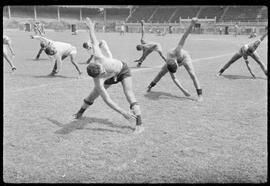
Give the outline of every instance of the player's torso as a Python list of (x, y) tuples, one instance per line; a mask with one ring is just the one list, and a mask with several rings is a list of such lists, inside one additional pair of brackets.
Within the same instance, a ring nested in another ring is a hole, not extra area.
[(58, 55), (62, 56), (66, 56), (70, 54), (72, 51), (76, 50), (76, 48), (70, 44), (62, 42), (54, 42), (53, 45), (57, 51)]
[(94, 63), (96, 63), (101, 64), (104, 69), (106, 73), (100, 75), (101, 78), (108, 79), (114, 76), (115, 76), (121, 71), (123, 64), (120, 60), (115, 59), (111, 58), (103, 57), (102, 58), (94, 56)]
[(174, 49), (171, 49), (167, 54), (167, 58), (173, 59), (177, 60), (177, 62), (179, 66), (182, 65), (189, 56), (188, 52), (182, 49), (181, 48), (180, 52), (178, 52)]

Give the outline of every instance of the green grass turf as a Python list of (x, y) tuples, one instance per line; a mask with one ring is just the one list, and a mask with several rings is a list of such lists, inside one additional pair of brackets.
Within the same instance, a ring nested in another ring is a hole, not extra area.
[[(136, 69), (133, 61), (141, 56), (141, 52), (134, 49), (140, 40), (140, 34), (127, 34), (122, 37), (117, 33), (97, 33), (98, 38), (106, 40), (115, 58), (120, 59), (128, 63), (132, 70), (134, 91), (142, 110), (142, 117), (146, 129), (142, 134), (134, 135), (133, 130), (135, 123), (126, 121), (123, 117), (111, 109), (100, 98), (85, 112), (83, 120), (75, 120), (71, 117), (80, 107), (84, 98), (88, 95), (93, 87), (93, 80), (86, 75), (86, 64), (79, 64), (84, 73), (84, 79), (76, 79), (77, 72), (67, 57), (63, 62), (62, 68), (58, 76), (51, 78), (46, 77), (53, 67), (53, 63), (49, 61), (47, 56), (43, 53), (38, 61), (32, 61), (39, 49), (39, 41), (30, 39), (30, 33), (9, 30), (5, 33), (11, 38), (16, 54), (14, 61), (18, 71), (12, 73), (6, 61), (3, 61), (4, 93), (3, 160), (3, 177), (5, 182), (10, 183), (92, 183), (101, 182), (109, 183), (113, 182), (128, 183), (138, 182), (161, 183), (248, 183), (259, 183), (267, 181), (267, 80), (257, 63), (250, 58), (250, 65), (258, 79), (252, 80), (242, 58), (234, 64), (219, 78), (215, 76), (218, 71), (242, 45), (250, 41), (247, 36), (195, 35), (189, 36), (184, 47), (192, 56), (196, 73), (203, 89), (204, 102), (196, 102), (196, 91), (188, 74), (182, 66), (178, 71), (177, 76), (183, 85), (192, 95), (190, 99), (184, 96), (167, 75), (153, 88), (151, 93), (146, 93), (146, 87), (160, 70), (156, 68), (164, 63), (157, 53), (150, 54), (143, 64), (141, 69)], [(88, 32), (79, 32), (79, 35), (73, 35), (69, 32), (52, 32), (48, 31), (47, 36), (54, 40), (67, 42), (76, 46), (78, 51), (77, 62), (82, 63), (86, 61), (89, 56), (82, 47), (82, 43), (88, 40)], [(177, 44), (181, 36), (174, 34), (163, 37), (147, 34), (147, 39), (160, 42), (165, 53)], [(120, 83), (107, 89), (113, 100), (123, 108), (130, 109)], [(262, 61), (267, 65), (267, 37), (258, 49)]]

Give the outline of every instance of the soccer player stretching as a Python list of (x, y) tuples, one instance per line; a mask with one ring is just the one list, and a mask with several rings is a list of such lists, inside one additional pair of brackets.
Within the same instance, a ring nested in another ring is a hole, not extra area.
[(11, 45), (11, 41), (9, 37), (5, 35), (3, 35), (3, 55), (4, 59), (8, 62), (11, 67), (12, 71), (15, 71), (16, 69), (16, 68), (13, 63), (11, 58), (9, 57), (8, 53), (8, 49), (9, 49), (13, 57), (14, 55), (15, 57), (15, 53)]
[[(107, 57), (103, 55), (99, 45), (99, 43), (94, 32), (94, 23), (88, 18), (86, 18), (86, 24), (90, 31), (90, 37), (93, 49), (94, 61), (90, 63), (87, 67), (87, 72), (89, 76), (93, 77), (94, 82), (95, 86), (91, 92), (84, 100), (84, 102), (79, 111), (75, 114), (75, 118), (80, 118), (88, 107), (93, 104), (96, 98), (100, 95), (107, 105), (117, 112), (124, 116), (128, 120), (132, 119), (136, 119), (136, 124), (135, 133), (140, 133), (145, 129), (142, 125), (141, 113), (139, 105), (136, 99), (132, 89), (132, 80), (130, 71), (126, 63), (119, 60), (115, 59), (111, 56)], [(108, 88), (113, 84), (119, 83), (117, 82), (121, 82), (123, 87), (124, 93), (130, 105), (132, 112), (126, 111), (119, 107), (111, 98), (106, 90)], [(103, 47), (108, 50), (108, 47)], [(110, 50), (108, 53), (111, 54)]]
[(180, 83), (177, 79), (174, 73), (177, 71), (177, 67), (179, 66), (179, 67), (183, 65), (189, 74), (193, 82), (197, 92), (198, 97), (198, 101), (203, 101), (202, 92), (197, 76), (195, 75), (195, 71), (192, 62), (192, 60), (188, 52), (183, 49), (184, 44), (187, 37), (192, 30), (193, 27), (197, 21), (197, 18), (193, 18), (190, 25), (182, 37), (176, 48), (170, 50), (167, 54), (166, 64), (161, 68), (161, 70), (150, 84), (147, 91), (149, 92), (164, 75), (169, 71), (172, 79), (174, 82), (178, 87), (186, 96), (190, 96), (189, 92), (182, 87)]
[(134, 62), (138, 62), (137, 67), (139, 67), (141, 66), (143, 61), (145, 60), (148, 55), (154, 51), (158, 52), (158, 53), (162, 58), (165, 62), (166, 60), (162, 53), (162, 49), (160, 44), (155, 42), (145, 40), (144, 37), (144, 20), (141, 20), (141, 29), (142, 33), (141, 40), (141, 44), (137, 45), (136, 48), (139, 52), (141, 49), (143, 52), (143, 53), (140, 59), (134, 61)]
[(62, 65), (62, 60), (69, 56), (72, 63), (75, 67), (79, 74), (79, 78), (80, 77), (82, 73), (78, 65), (74, 60), (77, 54), (77, 52), (76, 47), (71, 45), (72, 44), (57, 41), (53, 41), (42, 36), (31, 36), (32, 39), (37, 39), (44, 42), (45, 46), (45, 52), (55, 63), (54, 67), (51, 73), (49, 74), (52, 76), (56, 75), (60, 70)]
[(268, 76), (268, 72), (265, 66), (261, 61), (256, 51), (257, 48), (266, 36), (268, 34), (268, 30), (261, 38), (251, 43), (246, 44), (240, 48), (240, 50), (236, 53), (234, 55), (219, 71), (217, 75), (220, 76), (221, 76), (224, 71), (232, 64), (240, 58), (243, 57), (245, 61), (247, 67), (249, 71), (253, 78), (256, 78), (254, 74), (252, 72), (249, 66), (248, 56), (252, 57), (259, 65), (265, 74), (267, 76)]

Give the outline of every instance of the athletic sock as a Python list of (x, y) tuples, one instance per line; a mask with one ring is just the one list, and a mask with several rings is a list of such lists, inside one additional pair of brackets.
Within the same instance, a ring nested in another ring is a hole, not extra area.
[(226, 70), (222, 69), (218, 72), (221, 74)]
[(136, 118), (136, 126), (140, 126), (142, 123), (141, 115), (137, 115)]
[(202, 89), (196, 89), (197, 93), (198, 96), (202, 95)]
[(152, 81), (148, 87), (152, 88), (153, 87), (157, 84), (153, 82)]

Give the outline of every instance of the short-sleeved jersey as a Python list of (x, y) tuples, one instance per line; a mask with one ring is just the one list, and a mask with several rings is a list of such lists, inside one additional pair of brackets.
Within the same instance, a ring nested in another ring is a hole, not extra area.
[(259, 45), (261, 41), (259, 40), (255, 40), (257, 41), (247, 44), (246, 44), (239, 49), (241, 50), (238, 52), (244, 56), (247, 56), (253, 54), (251, 53), (255, 52)]

